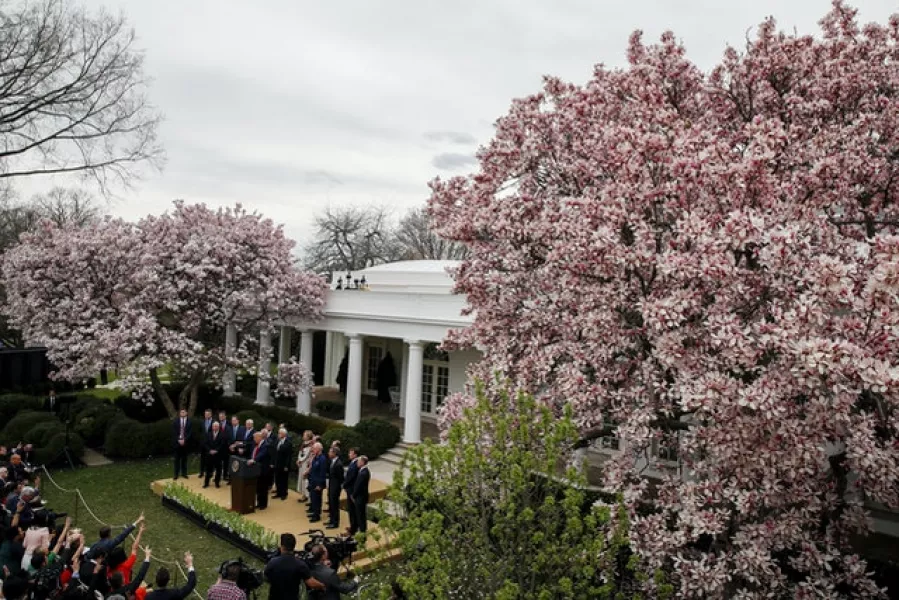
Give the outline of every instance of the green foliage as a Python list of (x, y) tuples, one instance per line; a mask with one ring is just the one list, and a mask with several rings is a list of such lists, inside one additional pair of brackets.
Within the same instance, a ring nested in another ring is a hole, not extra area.
[(365, 454), (372, 458), (372, 456), (379, 456), (399, 443), (401, 436), (399, 428), (383, 418), (367, 418), (359, 421), (353, 428), (363, 437), (366, 448)]
[(275, 534), (268, 531), (265, 527), (247, 519), (241, 515), (222, 507), (199, 494), (192, 492), (182, 485), (170, 482), (166, 484), (163, 492), (164, 496), (187, 508), (192, 510), (208, 521), (213, 522), (226, 528), (239, 536), (261, 548), (273, 550), (279, 545)]
[(35, 448), (40, 448), (48, 444), (53, 437), (59, 433), (64, 433), (65, 429), (64, 424), (55, 418), (51, 418), (44, 421), (40, 422), (26, 432), (23, 437), (23, 442), (33, 444)]
[(41, 423), (56, 422), (60, 422), (53, 414), (41, 411), (21, 411), (11, 418), (0, 433), (0, 441), (8, 445), (14, 445), (21, 441), (25, 441), (26, 434), (30, 431), (37, 425)]
[[(58, 432), (43, 446), (35, 448), (35, 462), (39, 464), (49, 464), (59, 456), (65, 446), (66, 440), (65, 432)], [(74, 433), (70, 433), (69, 438), (69, 448), (74, 458), (80, 458), (83, 454), (85, 446), (83, 439), (78, 435)], [(57, 462), (64, 461), (61, 457)]]
[(322, 416), (328, 418), (343, 419), (345, 414), (345, 406), (341, 403), (325, 400), (315, 403), (315, 411)]
[(78, 413), (73, 419), (73, 430), (84, 439), (85, 443), (91, 447), (97, 447), (103, 445), (107, 431), (113, 421), (122, 416), (122, 411), (113, 405), (104, 403), (94, 403)]
[(569, 410), (560, 420), (528, 395), (501, 389), (489, 400), (481, 383), (476, 384), (477, 404), (450, 428), (446, 444), (425, 443), (408, 451), (388, 496), (400, 509), (400, 513), (381, 522), (388, 535), (395, 535), (404, 555), (398, 580), (411, 598), (489, 598), (496, 599), (615, 598), (628, 591), (629, 577), (618, 570), (618, 559), (626, 550), (627, 517), (622, 505), (594, 505), (585, 490), (585, 477), (574, 467), (560, 473), (560, 459), (570, 454), (578, 437)]
[(348, 448), (355, 447), (359, 449), (360, 454), (368, 455), (371, 460), (373, 457), (369, 455), (368, 440), (360, 433), (356, 429), (348, 427), (336, 427), (329, 430), (322, 435), (322, 443), (326, 453), (335, 439), (341, 441), (341, 459), (346, 465), (348, 462)]
[(18, 412), (26, 410), (40, 410), (42, 407), (42, 400), (31, 396), (20, 394), (5, 394), (0, 397), (0, 427), (9, 422)]
[[(104, 447), (106, 455), (110, 457), (129, 458), (145, 458), (172, 454), (174, 450), (172, 435), (172, 420), (164, 419), (151, 423), (143, 423), (121, 416), (111, 421), (106, 431)], [(201, 445), (202, 437), (202, 419), (193, 418), (188, 449), (192, 452), (197, 451)]]
[(257, 426), (271, 420), (276, 426), (281, 423), (285, 423), (288, 430), (301, 433), (306, 430), (310, 430), (317, 434), (321, 434), (330, 428), (339, 426), (342, 424), (313, 416), (300, 414), (291, 409), (274, 406), (257, 405), (250, 401), (240, 397), (221, 397), (216, 404), (201, 405), (201, 408), (211, 408), (215, 410), (225, 410), (230, 415), (247, 411), (251, 411), (261, 418), (251, 417)]

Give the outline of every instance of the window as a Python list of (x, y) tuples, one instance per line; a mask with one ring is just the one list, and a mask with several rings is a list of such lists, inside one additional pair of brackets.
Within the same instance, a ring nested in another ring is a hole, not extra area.
[(657, 457), (662, 461), (674, 463), (679, 462), (679, 437), (678, 432), (664, 432), (657, 442)]
[(428, 414), (433, 412), (433, 404), (432, 400), (433, 392), (433, 365), (423, 365), (421, 395), (421, 411)]
[(380, 346), (370, 345), (368, 348), (368, 358), (366, 372), (366, 389), (372, 391), (377, 390), (378, 384), (378, 368), (380, 363), (384, 356), (384, 349)]
[(439, 366), (437, 369), (437, 378), (435, 403), (438, 407), (442, 404), (449, 391), (449, 368), (444, 366)]

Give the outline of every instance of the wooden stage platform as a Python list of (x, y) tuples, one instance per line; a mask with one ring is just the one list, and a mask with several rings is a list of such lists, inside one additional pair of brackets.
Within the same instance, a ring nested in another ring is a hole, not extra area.
[[(306, 514), (308, 503), (298, 503), (299, 495), (293, 488), (285, 501), (271, 497), (267, 508), (243, 515), (247, 519), (255, 522), (277, 535), (284, 533), (292, 533), (297, 536), (298, 548), (302, 548), (311, 536), (301, 534), (314, 529), (321, 529), (328, 536), (336, 536), (343, 533), (349, 526), (349, 517), (345, 510), (346, 500), (342, 497), (339, 529), (324, 529), (328, 519), (327, 506), (327, 495), (323, 500), (322, 521), (311, 523)], [(218, 489), (211, 483), (209, 488), (203, 488), (203, 479), (196, 477), (178, 478), (177, 483), (225, 508), (231, 508), (231, 488), (224, 481)], [(351, 568), (356, 571), (362, 571), (373, 568), (376, 564), (369, 558), (367, 550), (361, 549), (354, 554)], [(388, 484), (373, 478), (370, 483), (370, 503), (386, 497)], [(150, 485), (155, 494), (162, 496), (164, 487), (174, 481), (170, 478), (153, 481)], [(377, 547), (382, 543), (369, 540), (366, 547), (370, 549)], [(368, 528), (370, 532), (377, 530), (377, 525), (369, 521)], [(388, 559), (398, 557), (398, 552), (388, 552)]]

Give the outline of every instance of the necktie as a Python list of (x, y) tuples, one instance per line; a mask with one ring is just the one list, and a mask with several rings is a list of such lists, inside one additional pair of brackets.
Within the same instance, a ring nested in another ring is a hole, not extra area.
[(255, 460), (260, 446), (262, 444), (255, 446), (253, 454), (252, 459)]
[(185, 434), (185, 420), (181, 418), (180, 438), (183, 439)]

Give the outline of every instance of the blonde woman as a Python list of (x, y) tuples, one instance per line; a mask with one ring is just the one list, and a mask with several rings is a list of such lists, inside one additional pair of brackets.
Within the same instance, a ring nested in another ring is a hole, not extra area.
[(302, 503), (308, 500), (306, 492), (307, 488), (306, 480), (312, 457), (313, 432), (307, 429), (303, 434), (302, 441), (296, 463), (298, 468), (298, 475), (297, 490), (300, 495), (298, 502)]

